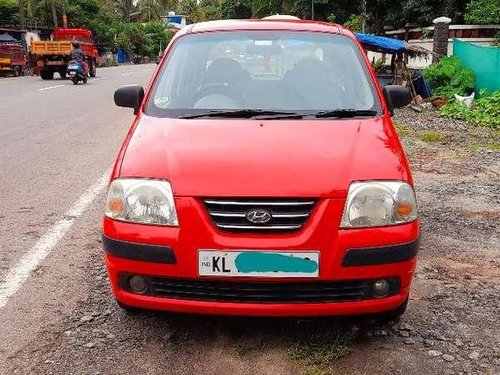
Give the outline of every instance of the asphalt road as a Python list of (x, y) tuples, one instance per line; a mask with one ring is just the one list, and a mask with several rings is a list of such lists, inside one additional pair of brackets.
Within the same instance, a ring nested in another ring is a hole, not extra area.
[[(133, 119), (132, 111), (114, 106), (113, 91), (122, 85), (135, 83), (146, 85), (156, 65), (139, 65), (100, 69), (97, 78), (89, 80), (89, 84), (75, 86), (67, 80), (44, 81), (37, 77), (7, 78), (0, 79), (0, 318), (0, 372), (10, 356), (28, 343), (51, 318), (72, 309), (84, 291), (77, 287), (83, 276), (81, 266), (96, 248), (87, 242), (90, 235), (94, 241), (99, 230), (99, 222), (104, 186), (118, 149)], [(12, 284), (12, 278), (6, 278), (9, 273), (19, 282)], [(69, 283), (76, 287), (66, 288)], [(26, 272), (35, 267), (32, 273)]]

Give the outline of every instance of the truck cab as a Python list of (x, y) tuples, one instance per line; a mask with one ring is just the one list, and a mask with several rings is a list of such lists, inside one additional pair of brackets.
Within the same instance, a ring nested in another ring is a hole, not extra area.
[(23, 74), (24, 70), (26, 66), (26, 62), (23, 49), (20, 44), (10, 43), (5, 44), (0, 44), (0, 72), (10, 73), (16, 77)]

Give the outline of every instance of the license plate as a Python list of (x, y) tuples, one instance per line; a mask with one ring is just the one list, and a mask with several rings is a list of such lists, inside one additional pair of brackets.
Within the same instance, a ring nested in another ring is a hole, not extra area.
[(72, 76), (76, 76), (77, 73), (75, 72), (70, 72), (69, 75)]
[(64, 65), (66, 64), (62, 61), (48, 61), (47, 60), (46, 65)]
[(297, 277), (304, 278), (304, 277), (315, 278), (319, 276), (319, 252), (315, 251), (291, 252), (263, 251), (229, 251), (207, 250), (200, 250), (198, 253), (198, 267), (200, 276), (254, 277), (262, 277), (281, 278), (286, 277), (293, 278)]

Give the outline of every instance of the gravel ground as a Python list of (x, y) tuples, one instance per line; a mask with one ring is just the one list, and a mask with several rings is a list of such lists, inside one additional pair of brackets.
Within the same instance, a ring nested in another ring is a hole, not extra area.
[[(54, 326), (48, 327), (36, 340), (13, 358), (9, 373), (76, 374), (201, 374), (446, 374), (500, 374), (500, 256), (500, 153), (498, 149), (500, 133), (483, 128), (472, 128), (459, 121), (440, 118), (431, 113), (418, 113), (403, 109), (396, 114), (395, 119), (412, 166), (417, 187), (422, 228), (422, 246), (409, 308), (403, 320), (384, 324), (358, 319), (345, 320), (333, 319), (294, 320), (244, 319), (146, 313), (131, 315), (120, 310), (112, 300), (100, 254), (99, 234), (94, 234), (95, 255), (87, 262), (88, 296), (81, 300), (77, 309)], [(423, 141), (428, 133), (435, 134), (432, 142)]]

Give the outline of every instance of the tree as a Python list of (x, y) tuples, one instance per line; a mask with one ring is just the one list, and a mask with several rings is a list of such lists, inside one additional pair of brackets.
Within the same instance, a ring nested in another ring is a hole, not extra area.
[(0, 0), (0, 23), (13, 23), (18, 21), (19, 17), (19, 6), (17, 1), (15, 0)]
[(465, 19), (467, 23), (474, 24), (487, 24), (496, 25), (500, 24), (500, 5), (498, 0), (473, 0), (467, 5), (466, 10)]

